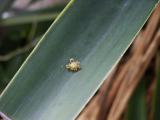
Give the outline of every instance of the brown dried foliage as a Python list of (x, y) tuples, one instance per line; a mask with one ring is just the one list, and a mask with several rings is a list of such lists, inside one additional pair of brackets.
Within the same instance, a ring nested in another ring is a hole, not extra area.
[[(77, 120), (121, 120), (122, 116), (123, 112), (124, 113), (127, 106), (129, 100), (142, 78), (145, 74), (145, 72), (153, 59), (157, 53), (160, 41), (160, 30), (158, 30), (158, 28), (160, 24), (160, 4), (159, 4), (146, 24), (146, 27), (140, 31), (139, 35), (135, 38), (135, 40), (129, 50), (129, 54), (125, 55), (110, 75), (105, 81), (97, 93), (88, 104), (78, 117)], [(154, 89), (155, 83), (155, 78), (153, 78), (153, 79), (150, 86), (149, 86), (146, 99), (148, 104), (151, 102), (152, 97), (152, 93)]]

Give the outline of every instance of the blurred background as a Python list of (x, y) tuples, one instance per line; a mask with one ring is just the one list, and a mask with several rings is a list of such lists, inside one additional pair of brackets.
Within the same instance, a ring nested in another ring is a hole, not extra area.
[[(160, 5), (158, 5), (147, 22), (139, 33), (134, 42), (110, 75), (92, 99), (78, 117), (77, 120), (113, 120), (111, 119), (119, 120), (123, 119), (128, 120), (160, 120), (160, 53), (159, 49), (160, 37)], [(1, 93), (14, 75), (29, 54), (45, 32), (57, 16), (63, 9), (70, 0), (0, 0), (0, 93)]]
[(1, 0), (0, 3), (0, 93), (4, 89), (13, 76), (19, 68), (28, 55), (45, 32), (57, 16), (63, 9), (68, 2), (70, 0)]

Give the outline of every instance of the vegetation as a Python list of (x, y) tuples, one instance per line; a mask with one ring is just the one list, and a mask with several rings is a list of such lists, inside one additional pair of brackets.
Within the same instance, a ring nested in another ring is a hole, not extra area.
[[(19, 6), (14, 5), (21, 1), (8, 0), (4, 0), (0, 7), (1, 18), (0, 23), (0, 89), (1, 93), (0, 100), (0, 119), (5, 120), (9, 118), (13, 120), (54, 120), (69, 120), (73, 119), (82, 120), (119, 120), (123, 119), (132, 120), (144, 120), (148, 119), (159, 120), (159, 76), (159, 45), (160, 33), (158, 28), (160, 19), (160, 6), (158, 5), (149, 20), (140, 32), (139, 31), (146, 21), (157, 4), (158, 0), (149, 1), (137, 0), (132, 1), (128, 0), (121, 1), (117, 0), (86, 0), (71, 0), (66, 7), (67, 1), (62, 0), (61, 2), (50, 1), (44, 0), (45, 6), (38, 0), (28, 0), (27, 4), (22, 2)], [(120, 59), (126, 50), (133, 41), (136, 38), (134, 42), (120, 61)], [(138, 36), (134, 37), (139, 32)], [(55, 18), (54, 24), (52, 23)]]

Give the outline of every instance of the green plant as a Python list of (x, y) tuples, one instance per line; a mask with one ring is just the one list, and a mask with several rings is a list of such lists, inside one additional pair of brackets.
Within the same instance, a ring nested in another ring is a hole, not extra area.
[[(19, 120), (36, 120), (34, 119), (43, 120), (66, 120), (75, 119), (78, 114), (94, 94), (115, 65), (122, 56), (133, 40), (134, 37), (143, 25), (158, 1), (158, 0), (147, 1), (143, 0), (133, 0), (135, 1), (128, 0), (124, 1), (120, 0), (99, 0), (101, 1), (93, 0), (72, 0), (66, 7), (60, 15), (54, 22), (29, 56), (18, 71), (0, 97), (0, 110), (12, 119)], [(73, 73), (66, 70), (65, 66), (71, 57), (78, 59), (81, 64), (81, 70), (77, 72)]]

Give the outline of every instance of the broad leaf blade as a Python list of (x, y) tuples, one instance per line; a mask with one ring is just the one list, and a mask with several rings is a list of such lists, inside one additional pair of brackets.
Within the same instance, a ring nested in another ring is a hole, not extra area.
[[(14, 120), (70, 120), (75, 118), (102, 83), (114, 65), (115, 65), (131, 42), (134, 37), (147, 19), (158, 0), (147, 1), (147, 0), (95, 0), (72, 0), (59, 17), (58, 17), (34, 50), (14, 77), (11, 82), (2, 94), (0, 98), (0, 110)], [(64, 68), (70, 57), (78, 59), (81, 63), (81, 70), (75, 73), (69, 72)]]

